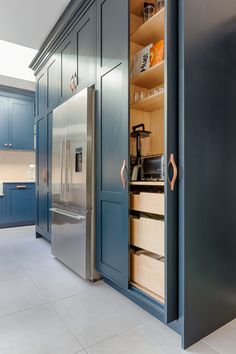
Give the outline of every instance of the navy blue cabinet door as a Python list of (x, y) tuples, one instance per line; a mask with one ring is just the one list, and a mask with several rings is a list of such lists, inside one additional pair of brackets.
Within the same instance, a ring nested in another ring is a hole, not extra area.
[(60, 66), (60, 56), (58, 52), (56, 52), (52, 57), (49, 62), (47, 68), (47, 107), (49, 110), (53, 109), (59, 104), (60, 98), (60, 79), (61, 75)]
[(7, 98), (0, 96), (0, 149), (6, 149), (8, 146), (8, 107), (8, 103)]
[[(165, 47), (165, 55), (166, 59), (165, 64), (165, 80), (166, 94), (165, 117), (165, 149), (166, 169), (165, 174), (166, 176), (170, 173), (168, 164), (171, 155), (173, 155), (177, 164), (178, 158), (178, 81), (177, 76), (178, 66), (178, 40), (176, 28), (177, 28), (177, 21), (178, 5), (176, 0), (169, 0), (166, 3), (166, 22)], [(165, 264), (165, 294), (166, 299), (165, 308), (165, 321), (168, 323), (174, 321), (179, 317), (178, 300), (178, 183), (176, 183), (174, 190), (171, 190), (167, 177), (165, 183)]]
[(7, 221), (11, 223), (20, 222), (30, 222), (30, 221), (34, 222), (35, 218), (35, 188), (34, 184), (25, 183), (27, 184), (18, 183), (20, 184), (7, 184), (6, 187), (5, 203), (6, 213), (6, 217)]
[(47, 82), (46, 73), (47, 72), (43, 71), (38, 75), (37, 82), (37, 91), (36, 102), (37, 116), (41, 118), (44, 114), (47, 108)]
[(128, 287), (129, 242), (128, 238), (129, 226), (128, 184), (122, 185), (120, 173), (123, 165), (124, 169), (124, 176), (127, 182), (129, 169), (128, 162), (129, 142), (128, 81), (128, 0), (98, 0), (97, 5), (97, 83), (96, 148), (96, 196), (97, 200), (96, 211), (97, 263), (97, 268), (101, 273), (124, 287)]
[(9, 102), (9, 147), (13, 149), (22, 150), (34, 150), (34, 103), (33, 99), (31, 100), (17, 99), (10, 99)]
[(73, 78), (76, 73), (76, 64), (74, 52), (74, 42), (73, 33), (71, 33), (64, 41), (60, 47), (59, 49), (60, 57), (61, 80), (60, 87), (60, 94), (61, 102), (65, 101), (67, 99), (73, 95), (73, 91), (71, 86), (73, 83)]
[(91, 86), (95, 81), (95, 33), (96, 25), (95, 8), (94, 4), (86, 13), (79, 22), (75, 28), (73, 36), (74, 36), (74, 41), (75, 55), (77, 68), (77, 92), (88, 86)]

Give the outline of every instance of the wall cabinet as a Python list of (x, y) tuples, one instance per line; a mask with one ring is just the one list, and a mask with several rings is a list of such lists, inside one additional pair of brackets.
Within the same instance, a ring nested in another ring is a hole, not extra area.
[(0, 92), (0, 149), (7, 150), (34, 150), (34, 96), (32, 93), (28, 96), (13, 94), (12, 95), (4, 92)]
[(0, 227), (23, 225), (35, 224), (36, 205), (35, 188), (35, 183), (20, 183), (4, 183), (4, 187), (3, 191), (4, 195), (0, 197)]
[[(50, 239), (50, 174), (52, 109), (87, 85), (95, 84), (97, 94), (96, 105), (96, 264), (105, 281), (180, 333), (182, 337), (182, 347), (187, 347), (235, 317), (236, 307), (235, 257), (233, 251), (236, 247), (236, 221), (234, 214), (236, 207), (232, 177), (236, 173), (235, 156), (235, 74), (235, 41), (233, 27), (236, 4), (234, 0), (225, 0), (223, 12), (220, 0), (178, 0), (165, 0), (165, 7), (148, 21), (143, 24), (142, 11), (145, 0), (86, 0), (73, 2), (71, 16), (65, 14), (63, 26), (61, 21), (48, 39), (48, 48), (53, 48), (54, 52), (39, 52), (31, 65), (37, 74), (37, 161), (38, 166), (37, 189), (37, 233)], [(143, 156), (163, 155), (165, 160), (164, 177), (163, 181), (131, 181), (131, 172), (136, 157), (134, 141), (130, 134), (134, 126), (144, 124), (146, 132), (153, 132), (142, 144)], [(158, 62), (139, 74), (129, 77), (134, 56), (145, 47), (160, 40), (164, 40), (164, 54)], [(4, 99), (0, 103), (0, 113), (5, 110)], [(141, 93), (145, 99), (134, 100)]]

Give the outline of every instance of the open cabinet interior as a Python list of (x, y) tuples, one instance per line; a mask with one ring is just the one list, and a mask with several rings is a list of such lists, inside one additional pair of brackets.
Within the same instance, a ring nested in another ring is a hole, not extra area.
[(164, 144), (164, 113), (165, 108), (164, 103), (164, 69), (165, 65), (164, 48), (164, 30), (165, 14), (164, 1), (146, 2), (142, 0), (130, 0), (130, 7), (130, 164), (131, 168), (130, 177), (130, 285), (161, 303), (165, 303), (165, 292), (164, 275), (165, 271), (164, 212)]

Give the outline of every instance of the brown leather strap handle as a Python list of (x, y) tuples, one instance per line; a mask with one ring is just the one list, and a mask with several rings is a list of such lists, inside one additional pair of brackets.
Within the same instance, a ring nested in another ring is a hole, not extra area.
[(124, 173), (126, 166), (126, 162), (124, 159), (122, 165), (120, 172), (121, 179), (122, 185), (125, 190), (126, 187), (126, 181)]
[(168, 169), (171, 166), (173, 170), (173, 176), (171, 180), (170, 179), (168, 175), (168, 179), (171, 191), (174, 191), (175, 183), (178, 175), (178, 171), (177, 166), (175, 162), (174, 154), (170, 154), (169, 162), (168, 165)]

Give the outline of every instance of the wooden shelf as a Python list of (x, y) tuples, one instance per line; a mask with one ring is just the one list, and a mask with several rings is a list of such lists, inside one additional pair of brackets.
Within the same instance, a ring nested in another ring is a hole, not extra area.
[(131, 180), (130, 185), (145, 186), (164, 186), (164, 181), (132, 181)]
[(157, 42), (164, 39), (164, 32), (165, 12), (165, 8), (163, 8), (146, 22), (141, 25), (131, 36), (131, 41), (144, 46), (148, 45), (151, 43), (155, 44)]
[(163, 297), (159, 296), (146, 288), (141, 285), (136, 283), (132, 281), (131, 280), (130, 284), (135, 287), (139, 289), (141, 291), (145, 293), (151, 297), (157, 300), (161, 303), (164, 304), (165, 302)]
[(164, 108), (164, 92), (160, 92), (162, 93), (154, 94), (143, 99), (138, 101), (135, 103), (131, 105), (131, 109), (134, 109), (149, 112), (153, 112), (159, 109)]
[(148, 70), (141, 73), (135, 77), (130, 79), (130, 83), (137, 86), (144, 87), (148, 89), (151, 89), (159, 85), (164, 83), (164, 67), (165, 61), (162, 61)]

